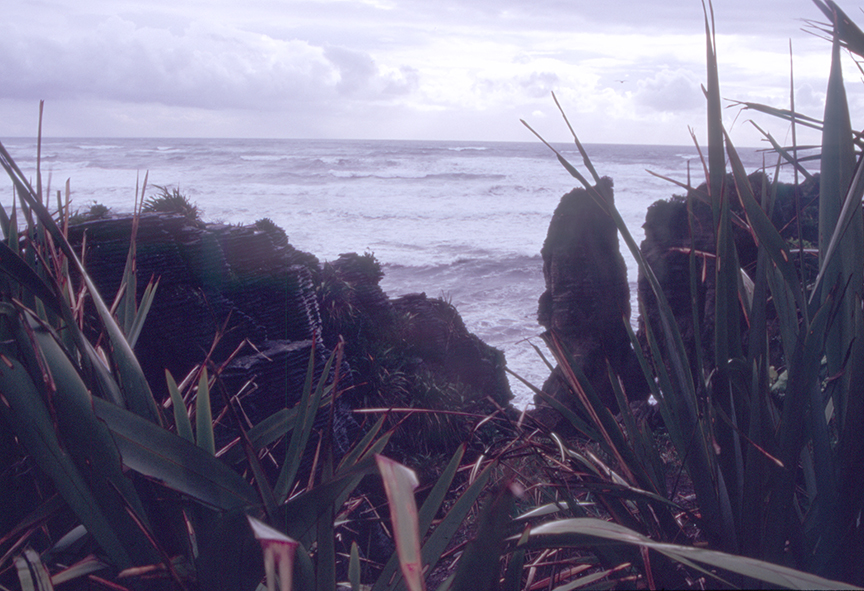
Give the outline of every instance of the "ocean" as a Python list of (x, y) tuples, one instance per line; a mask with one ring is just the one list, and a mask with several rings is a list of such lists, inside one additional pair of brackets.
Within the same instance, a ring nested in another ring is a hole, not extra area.
[[(70, 179), (73, 211), (99, 203), (119, 212), (132, 211), (136, 186), (148, 173), (149, 196), (155, 185), (176, 187), (200, 208), (204, 221), (246, 224), (267, 217), (286, 230), (291, 244), (328, 262), (347, 252), (372, 252), (385, 270), (381, 288), (391, 297), (418, 292), (448, 300), (458, 309), (468, 329), (487, 343), (505, 351), (508, 367), (539, 388), (549, 373), (531, 343), (542, 348), (536, 316), (538, 299), (544, 289), (540, 251), (553, 213), (562, 195), (579, 185), (557, 161), (553, 153), (540, 142), (468, 142), (203, 139), (66, 139), (42, 139), (42, 186), (50, 184), (52, 194)], [(679, 187), (646, 171), (686, 182), (689, 163), (694, 186), (705, 178), (695, 147), (619, 145), (589, 145), (585, 146), (599, 174), (614, 179), (616, 205), (637, 242), (641, 242), (645, 211), (652, 202), (683, 192)], [(35, 180), (36, 148), (35, 139), (0, 138), (21, 169)], [(516, 407), (524, 407), (533, 401), (530, 389), (510, 377)], [(748, 173), (762, 166), (762, 153), (754, 149), (739, 150)], [(636, 265), (621, 241), (635, 311)], [(559, 144), (556, 148), (588, 177), (574, 144)], [(4, 207), (12, 205), (11, 182), (0, 195)]]

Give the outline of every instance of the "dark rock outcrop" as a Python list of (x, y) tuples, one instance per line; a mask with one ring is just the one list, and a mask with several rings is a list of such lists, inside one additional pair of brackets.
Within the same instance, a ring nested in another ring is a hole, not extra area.
[[(182, 376), (210, 350), (214, 338), (230, 316), (229, 329), (222, 337), (213, 353), (213, 360), (226, 359), (245, 338), (259, 345), (265, 341), (302, 341), (320, 337), (320, 317), (314, 289), (318, 263), (314, 258), (291, 247), (286, 240), (250, 226), (192, 225), (182, 216), (166, 214), (142, 214), (137, 233), (137, 269), (139, 298), (150, 277), (159, 278), (159, 288), (141, 335), (139, 353), (144, 364)], [(70, 228), (70, 243), (81, 244), (86, 233), (85, 265), (104, 297), (112, 297), (119, 288), (128, 251), (132, 225), (132, 217), (117, 217), (75, 225)]]
[[(542, 251), (546, 290), (539, 299), (538, 322), (559, 337), (603, 402), (612, 412), (617, 412), (618, 404), (607, 375), (607, 361), (621, 378), (630, 401), (644, 400), (648, 393), (624, 324), (630, 317), (629, 289), (625, 263), (619, 251), (617, 229), (613, 221), (591, 194), (583, 189), (577, 189), (563, 196), (554, 213)], [(561, 375), (560, 368), (556, 368), (542, 389), (557, 399), (575, 407), (574, 396)], [(610, 203), (614, 203), (612, 180), (605, 176), (596, 187), (596, 195)], [(539, 408), (543, 402), (536, 400)]]
[[(713, 255), (715, 241), (711, 208), (702, 201), (692, 203), (693, 219), (689, 219), (686, 200), (682, 198), (673, 198), (667, 201), (657, 201), (647, 209), (644, 226), (645, 238), (639, 248), (653, 271), (673, 312), (686, 348), (693, 351), (697, 332), (693, 324), (693, 314), (690, 284), (690, 267), (689, 252), (692, 247), (698, 252)], [(712, 325), (705, 314), (713, 315), (714, 287), (714, 259), (710, 256), (702, 256), (697, 259), (697, 271), (711, 278), (710, 284), (700, 280), (696, 282), (696, 297), (697, 313), (700, 318), (700, 341), (699, 346), (713, 351), (713, 334), (706, 329)], [(650, 325), (653, 334), (657, 336), (657, 345), (663, 353), (667, 347), (662, 336), (657, 300), (647, 280), (640, 271), (638, 282), (638, 297), (640, 304), (647, 312), (647, 317), (639, 316), (639, 337), (647, 353), (646, 322)], [(694, 355), (690, 355), (691, 371), (696, 371)]]
[[(346, 358), (352, 369), (355, 388), (354, 397), (367, 406), (390, 408), (413, 408), (487, 414), (500, 407), (507, 408), (512, 397), (504, 370), (504, 354), (468, 332), (455, 307), (439, 299), (427, 298), (425, 294), (410, 294), (390, 301), (378, 285), (383, 273), (372, 255), (342, 254), (336, 261), (324, 265), (320, 290), (324, 323), (325, 343), (339, 335), (345, 339)], [(473, 421), (457, 415), (420, 413), (405, 420), (392, 439), (394, 448), (408, 454), (449, 449), (469, 435)], [(406, 417), (397, 413), (393, 419), (394, 423)]]
[(476, 336), (468, 332), (456, 309), (450, 304), (440, 299), (431, 299), (423, 293), (403, 296), (393, 301), (394, 310), (401, 315), (400, 329), (406, 352), (416, 363), (415, 371), (420, 369), (439, 376), (447, 383), (461, 384), (471, 392), (476, 401), (490, 400), (502, 408), (508, 406), (512, 397), (504, 371), (505, 360), (502, 352), (485, 344)]
[[(244, 227), (201, 223), (177, 214), (155, 213), (141, 215), (136, 242), (139, 299), (149, 277), (159, 277), (158, 291), (135, 349), (156, 398), (166, 399), (165, 369), (179, 381), (208, 355), (221, 369), (221, 379), (230, 395), (244, 391), (239, 401), (244, 417), (251, 425), (300, 400), (311, 351), (315, 348), (317, 380), (331, 351), (343, 338), (345, 355), (340, 375), (339, 409), (335, 417), (336, 443), (343, 452), (357, 438), (358, 426), (351, 409), (367, 406), (432, 408), (485, 413), (496, 409), (486, 398), (507, 407), (511, 396), (504, 372), (504, 355), (469, 334), (453, 306), (421, 296), (407, 296), (392, 303), (378, 285), (383, 273), (372, 255), (347, 254), (321, 267), (315, 257), (292, 248), (283, 230), (268, 222)], [(91, 221), (72, 226), (69, 240), (80, 247), (86, 237), (85, 266), (103, 295), (110, 299), (119, 289), (128, 250), (133, 218), (126, 216)], [(418, 444), (433, 449), (462, 441), (464, 419), (429, 422), (453, 427), (418, 440), (416, 431), (404, 437), (405, 454)], [(223, 429), (222, 442), (232, 439), (235, 431)], [(220, 409), (223, 400), (216, 396), (213, 405)], [(214, 335), (222, 335), (214, 347)]]
[[(714, 348), (715, 267), (713, 258), (716, 242), (711, 207), (707, 201), (707, 187), (704, 183), (689, 194), (655, 202), (648, 209), (644, 226), (645, 238), (640, 247), (643, 255), (653, 271), (673, 312), (691, 363), (691, 371), (696, 371), (695, 347), (700, 347), (709, 370), (713, 366)], [(755, 197), (761, 202), (765, 193), (777, 190), (771, 214), (773, 224), (787, 240), (797, 240), (799, 223), (796, 211), (801, 210), (801, 237), (805, 243), (816, 243), (818, 239), (818, 210), (819, 176), (807, 180), (798, 187), (785, 183), (778, 183), (775, 190), (762, 172), (755, 172), (748, 177)], [(646, 344), (646, 322), (657, 336), (661, 334), (658, 304), (646, 278), (639, 273), (638, 292), (640, 304), (647, 312), (647, 318), (640, 317), (638, 336)], [(758, 250), (750, 233), (740, 224), (733, 224), (733, 232), (740, 267), (753, 278)], [(743, 220), (745, 216), (732, 176), (727, 174), (725, 185), (732, 213)], [(692, 247), (697, 254), (696, 302), (699, 327), (694, 326), (691, 291), (691, 280), (689, 254)], [(742, 317), (741, 331), (745, 345), (747, 341), (747, 327)], [(661, 352), (665, 351), (665, 341), (658, 337), (657, 344)], [(700, 340), (696, 343), (697, 327)]]
[[(553, 216), (542, 252), (546, 290), (539, 301), (538, 320), (543, 327), (555, 332), (608, 408), (619, 410), (606, 373), (606, 360), (620, 377), (630, 402), (645, 400), (649, 390), (638, 366), (621, 318), (629, 318), (629, 290), (614, 223), (587, 190), (577, 189), (563, 197)], [(656, 202), (647, 210), (641, 251), (659, 281), (679, 327), (693, 372), (697, 371), (695, 349), (700, 348), (709, 372), (713, 363), (715, 279), (714, 257), (716, 240), (712, 212), (705, 183), (686, 195)], [(762, 172), (756, 172), (748, 177), (754, 194), (761, 203), (765, 194), (776, 194), (770, 218), (786, 240), (798, 240), (799, 234), (805, 245), (817, 242), (818, 175), (796, 187), (782, 182), (773, 186)], [(640, 314), (638, 336), (646, 356), (651, 357), (645, 333), (649, 325), (656, 336), (661, 334), (658, 305), (647, 279), (640, 273), (638, 288), (639, 303), (648, 312), (644, 319)], [(745, 225), (733, 221), (732, 230), (741, 269), (753, 277), (758, 249)], [(558, 367), (544, 385), (544, 391), (578, 409)], [(742, 220), (746, 218), (732, 176), (727, 174), (725, 189), (733, 215)], [(603, 177), (595, 189), (597, 197), (613, 203), (612, 180)], [(696, 252), (695, 301), (691, 294), (690, 251)], [(748, 329), (742, 316), (740, 330), (746, 347)], [(665, 341), (658, 337), (657, 345), (663, 355)]]
[[(228, 395), (246, 392), (237, 402), (248, 427), (299, 401), (313, 346), (315, 350), (317, 380), (331, 351), (324, 347), (315, 283), (319, 272), (316, 258), (292, 248), (283, 232), (266, 227), (192, 223), (184, 216), (160, 213), (141, 215), (136, 240), (139, 299), (150, 277), (159, 278), (159, 287), (136, 346), (137, 356), (155, 396), (161, 400), (167, 397), (165, 370), (170, 371), (178, 382), (209, 355), (212, 363), (223, 366), (220, 374)], [(111, 298), (119, 288), (127, 256), (132, 226), (132, 216), (95, 220), (70, 227), (70, 242), (78, 246), (86, 241), (85, 266), (104, 298)], [(344, 452), (360, 432), (347, 400), (343, 399), (335, 416), (336, 448)], [(216, 425), (217, 443), (225, 444), (236, 436), (236, 426), (226, 417)], [(211, 398), (215, 417), (225, 404), (218, 390)], [(346, 365), (342, 372), (342, 386), (350, 386), (350, 372)]]

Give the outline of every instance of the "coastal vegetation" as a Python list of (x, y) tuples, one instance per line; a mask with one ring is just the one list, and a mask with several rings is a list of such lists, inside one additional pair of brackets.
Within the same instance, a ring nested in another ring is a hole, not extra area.
[(157, 212), (174, 213), (182, 215), (191, 222), (196, 222), (200, 221), (200, 213), (197, 206), (189, 200), (189, 198), (180, 191), (179, 187), (174, 187), (156, 186), (158, 193), (147, 198), (143, 203), (142, 212)]
[[(360, 294), (345, 269), (380, 274), (375, 258), (366, 254), (320, 270), (319, 299), (332, 354), (323, 360), (313, 345), (299, 401), (250, 426), (243, 420), (237, 391), (229, 391), (221, 375), (225, 360), (206, 355), (187, 376), (166, 375), (167, 398), (156, 398), (134, 350), (159, 288), (156, 280), (138, 289), (135, 221), (122, 282), (116, 294), (101, 294), (69, 240), (68, 194), (54, 205), (44, 192), (37, 166), (35, 188), (0, 144), (0, 162), (13, 182), (15, 201), (0, 212), (0, 507), (0, 589), (336, 589), (534, 589), (704, 587), (856, 588), (864, 584), (863, 480), (864, 368), (864, 223), (861, 212), (864, 178), (861, 140), (851, 127), (840, 67), (841, 49), (864, 58), (864, 33), (830, 0), (814, 0), (829, 24), (814, 26), (831, 41), (832, 63), (822, 121), (787, 110), (756, 104), (741, 105), (822, 131), (817, 262), (811, 262), (801, 234), (789, 240), (770, 221), (780, 163), (804, 174), (797, 145), (783, 147), (766, 133), (778, 156), (773, 178), (755, 193), (723, 125), (710, 3), (706, 10), (708, 141), (705, 189), (685, 185), (687, 203), (710, 207), (714, 241), (709, 252), (688, 248), (695, 329), (712, 335), (709, 347), (687, 347), (666, 294), (614, 206), (599, 196), (656, 299), (659, 324), (646, 323), (642, 342), (625, 324), (663, 423), (658, 426), (634, 414), (617, 374), (607, 370), (621, 416), (613, 416), (553, 330), (542, 335), (574, 395), (568, 406), (532, 387), (580, 436), (566, 436), (502, 408), (485, 416), (424, 413), (413, 423), (392, 419), (416, 389), (445, 405), (460, 403), (465, 384), (442, 384), (376, 341), (367, 343), (365, 362), (378, 378), (365, 388), (371, 404), (384, 391), (387, 406), (344, 451), (332, 439), (334, 413), (343, 390), (346, 346), (338, 337), (353, 329), (352, 343), (395, 328), (358, 315)], [(389, 460), (391, 441), (423, 430), (443, 432), (435, 479), (420, 487), (409, 455)], [(165, 206), (199, 224), (198, 210), (174, 188), (146, 200), (146, 178), (134, 209)], [(732, 227), (746, 230), (758, 246), (756, 268), (742, 272)], [(563, 167), (593, 195), (601, 178), (577, 138), (587, 175), (556, 153)], [(709, 314), (697, 316), (695, 293), (710, 259), (715, 294)], [(236, 436), (227, 447), (217, 445), (214, 423), (230, 424)], [(265, 217), (255, 226), (288, 242), (284, 233)]]

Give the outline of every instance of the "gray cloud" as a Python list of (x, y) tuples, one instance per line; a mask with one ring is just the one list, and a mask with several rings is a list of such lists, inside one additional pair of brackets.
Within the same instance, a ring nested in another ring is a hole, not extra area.
[(329, 46), (322, 53), (338, 73), (338, 81), (334, 87), (340, 94), (357, 98), (362, 97), (373, 99), (384, 98), (388, 95), (402, 95), (417, 89), (419, 82), (419, 73), (417, 69), (407, 66), (384, 71), (367, 52), (341, 47)]
[[(8, 113), (28, 112), (42, 98), (64, 110), (69, 134), (213, 134), (404, 137), (408, 134), (444, 134), (442, 121), (462, 121), (452, 129), (470, 138), (472, 128), (500, 139), (523, 139), (519, 125), (505, 136), (503, 130), (531, 112), (548, 109), (552, 89), (572, 103), (575, 112), (584, 114), (586, 127), (604, 119), (615, 129), (631, 129), (624, 141), (634, 141), (638, 127), (660, 112), (667, 125), (685, 130), (704, 103), (698, 83), (705, 77), (702, 4), (694, 0), (586, 2), (567, 0), (315, 0), (250, 0), (238, 5), (235, 0), (79, 0), (34, 0), (9, 6), (0, 25), (0, 134), (12, 126)], [(787, 37), (811, 39), (799, 32), (799, 18), (822, 18), (810, 0), (715, 0), (715, 14), (721, 45), (721, 89), (729, 98), (748, 98), (755, 84), (766, 101), (785, 94), (776, 56), (785, 52)], [(819, 102), (818, 66), (795, 77), (815, 90), (800, 103)], [(751, 58), (753, 51), (774, 60), (769, 66)], [(277, 132), (272, 120), (290, 121), (292, 126)], [(83, 111), (102, 114), (101, 118), (74, 114)], [(814, 53), (829, 50), (822, 41)]]
[(502, 78), (494, 78), (487, 76), (482, 76), (475, 81), (472, 88), (475, 93), (480, 96), (503, 95), (511, 100), (522, 97), (539, 98), (548, 98), (551, 92), (559, 88), (561, 82), (559, 76), (555, 72), (542, 71)]
[(324, 53), (325, 57), (336, 66), (339, 74), (339, 80), (337, 87), (340, 92), (347, 94), (353, 94), (368, 87), (377, 74), (377, 69), (374, 61), (367, 53), (339, 47), (328, 47)]
[(194, 23), (178, 34), (165, 29), (139, 27), (127, 20), (111, 17), (99, 24), (94, 31), (75, 35), (61, 41), (17, 33), (8, 25), (0, 36), (0, 77), (7, 82), (0, 87), (0, 97), (26, 100), (91, 97), (137, 103), (154, 102), (169, 105), (211, 108), (258, 108), (297, 102), (314, 102), (336, 98), (337, 94), (349, 96), (405, 93), (417, 86), (418, 73), (409, 67), (393, 68), (393, 72), (381, 74), (374, 59), (367, 53), (335, 46), (321, 47), (299, 39), (282, 40), (225, 27), (207, 27)]
[(524, 92), (530, 96), (537, 97), (547, 97), (550, 93), (556, 89), (560, 82), (558, 75), (552, 72), (534, 72), (527, 76), (521, 77), (517, 82), (522, 88)]
[(677, 112), (703, 108), (705, 104), (698, 77), (691, 72), (683, 69), (672, 70), (664, 69), (654, 76), (637, 82), (637, 89), (634, 95), (634, 99), (638, 105), (644, 106), (659, 112)]
[(398, 95), (407, 94), (417, 90), (420, 83), (420, 74), (417, 69), (409, 66), (400, 66), (397, 71), (390, 73), (386, 78), (386, 83), (382, 90), (383, 94)]
[(825, 89), (815, 90), (811, 84), (805, 83), (797, 87), (795, 91), (795, 107), (797, 112), (821, 119), (825, 103)]

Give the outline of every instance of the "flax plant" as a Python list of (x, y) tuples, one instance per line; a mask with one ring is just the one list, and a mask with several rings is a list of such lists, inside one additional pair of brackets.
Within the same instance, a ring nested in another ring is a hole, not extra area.
[[(704, 326), (694, 311), (694, 326), (714, 334), (712, 357), (697, 349), (688, 351), (663, 290), (616, 210), (597, 197), (614, 222), (659, 303), (660, 327), (646, 326), (646, 343), (633, 342), (671, 441), (697, 495), (696, 521), (711, 548), (864, 585), (864, 569), (858, 559), (864, 549), (864, 531), (861, 526), (864, 491), (860, 474), (864, 457), (864, 439), (859, 428), (864, 422), (864, 318), (861, 311), (864, 279), (864, 223), (860, 209), (864, 187), (864, 160), (856, 149), (860, 141), (851, 126), (840, 65), (843, 50), (864, 58), (864, 34), (833, 1), (813, 0), (829, 22), (810, 25), (830, 41), (832, 58), (823, 120), (795, 113), (794, 106), (787, 110), (749, 103), (738, 104), (822, 131), (819, 209), (818, 276), (810, 282), (802, 261), (770, 221), (776, 186), (763, 186), (760, 201), (723, 126), (712, 7), (705, 5), (708, 135), (706, 195), (688, 186), (688, 199), (700, 198), (710, 203), (713, 221), (715, 298), (712, 311), (713, 326)], [(666, 484), (657, 477), (656, 438), (634, 422), (623, 403), (622, 432), (593, 394), (584, 376), (568, 371), (568, 354), (552, 332), (546, 338), (589, 420), (574, 419), (574, 424), (603, 445), (624, 485), (666, 498)], [(612, 511), (615, 520), (662, 541), (676, 539), (681, 529), (660, 516), (669, 508), (653, 501), (650, 510)], [(757, 268), (751, 277), (742, 271), (731, 229), (734, 206), (744, 211), (743, 225), (758, 247)], [(772, 393), (767, 317), (776, 316), (786, 380), (781, 397)], [(805, 173), (796, 145), (783, 147), (765, 133), (780, 157)], [(714, 566), (727, 572), (729, 584), (753, 583), (745, 569)], [(693, 310), (699, 309), (696, 297), (696, 252), (690, 249)], [(563, 166), (591, 192), (593, 185), (558, 153)], [(586, 164), (588, 156), (576, 139)]]

